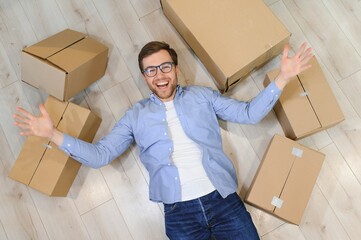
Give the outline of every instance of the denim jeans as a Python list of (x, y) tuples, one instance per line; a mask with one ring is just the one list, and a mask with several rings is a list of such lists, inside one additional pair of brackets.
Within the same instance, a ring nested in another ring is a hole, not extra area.
[(164, 204), (165, 222), (167, 236), (172, 240), (207, 240), (211, 239), (222, 240), (254, 240), (259, 239), (259, 237), (250, 215), (239, 196), (235, 192), (224, 199), (217, 191), (211, 193), (199, 198), (189, 201), (179, 202), (172, 204)]

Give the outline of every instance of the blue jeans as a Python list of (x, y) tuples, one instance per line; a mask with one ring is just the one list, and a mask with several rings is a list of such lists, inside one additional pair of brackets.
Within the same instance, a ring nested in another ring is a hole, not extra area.
[(175, 203), (173, 204), (164, 204), (165, 222), (167, 236), (172, 240), (206, 240), (210, 239), (223, 240), (254, 240), (259, 239), (259, 237), (250, 215), (239, 196), (235, 192), (224, 199), (216, 190), (214, 192), (193, 200)]

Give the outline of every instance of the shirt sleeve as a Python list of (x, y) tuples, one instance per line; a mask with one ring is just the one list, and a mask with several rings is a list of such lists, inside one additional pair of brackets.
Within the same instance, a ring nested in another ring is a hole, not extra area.
[(99, 168), (108, 164), (114, 159), (123, 153), (131, 144), (134, 140), (133, 134), (130, 126), (129, 117), (125, 115), (114, 127), (110, 133), (94, 144), (86, 142), (68, 135), (69, 134), (64, 134), (64, 139), (62, 145), (58, 147), (67, 154), (73, 158), (81, 163), (93, 168)]
[(268, 86), (259, 93), (256, 97), (251, 100), (247, 102), (234, 99), (226, 97), (222, 95), (217, 91), (213, 91), (213, 95), (212, 100), (213, 106), (218, 117), (224, 120), (229, 121), (245, 124), (254, 124), (260, 122), (272, 109), (275, 104), (279, 98), (281, 94), (281, 90), (277, 87), (273, 80)]

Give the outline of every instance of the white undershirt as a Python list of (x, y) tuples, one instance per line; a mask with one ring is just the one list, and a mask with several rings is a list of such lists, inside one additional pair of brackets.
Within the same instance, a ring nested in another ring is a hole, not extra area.
[(198, 145), (187, 136), (183, 130), (175, 109), (173, 101), (168, 102), (164, 102), (166, 109), (166, 113), (169, 133), (174, 145), (174, 149), (171, 156), (172, 163), (177, 167), (179, 174), (181, 186), (181, 197), (182, 201), (192, 200), (205, 195), (215, 190), (215, 188), (207, 176), (202, 164), (202, 152)]

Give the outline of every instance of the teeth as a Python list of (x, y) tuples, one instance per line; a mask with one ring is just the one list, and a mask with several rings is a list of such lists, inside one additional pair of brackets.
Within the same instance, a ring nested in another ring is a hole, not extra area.
[(169, 84), (166, 82), (162, 82), (164, 83), (158, 83), (157, 86), (163, 86)]

